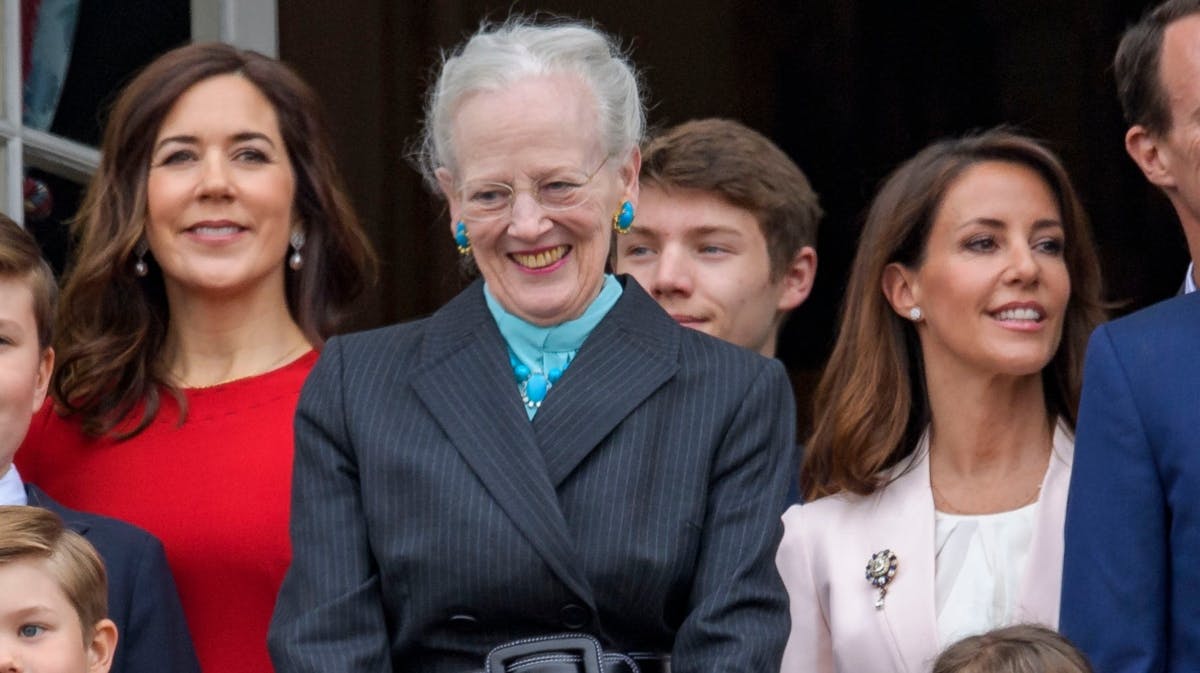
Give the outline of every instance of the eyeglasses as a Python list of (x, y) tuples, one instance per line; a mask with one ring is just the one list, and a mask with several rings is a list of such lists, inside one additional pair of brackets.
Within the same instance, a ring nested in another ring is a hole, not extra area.
[(565, 211), (579, 206), (587, 200), (589, 193), (587, 187), (608, 161), (607, 156), (596, 169), (589, 174), (574, 170), (558, 171), (535, 181), (528, 189), (519, 189), (510, 184), (484, 181), (472, 181), (464, 183), (459, 191), (463, 217), (476, 220), (490, 220), (502, 217), (510, 213), (517, 194), (522, 191), (528, 191), (537, 203), (543, 208), (550, 211)]

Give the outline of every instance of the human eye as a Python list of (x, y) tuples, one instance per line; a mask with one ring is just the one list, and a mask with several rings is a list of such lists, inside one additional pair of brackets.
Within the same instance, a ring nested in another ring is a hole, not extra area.
[(543, 203), (566, 204), (574, 202), (580, 195), (583, 183), (579, 178), (562, 176), (553, 178), (542, 182), (538, 185), (539, 197)]
[(1034, 248), (1038, 251), (1055, 256), (1061, 256), (1065, 250), (1065, 241), (1059, 237), (1047, 237), (1036, 242)]
[(500, 208), (506, 204), (510, 191), (503, 186), (498, 184), (484, 184), (471, 186), (466, 189), (466, 200), (476, 207), (486, 209)]
[(196, 153), (190, 149), (185, 149), (181, 148), (167, 151), (161, 154), (156, 164), (160, 166), (179, 165), (195, 160), (197, 157)]
[(18, 635), (23, 638), (35, 638), (45, 632), (46, 630), (45, 626), (38, 624), (22, 624), (18, 630)]
[(630, 245), (624, 250), (624, 255), (628, 257), (646, 257), (651, 255), (655, 252), (651, 247), (644, 245)]
[(963, 247), (974, 252), (990, 252), (997, 249), (998, 245), (994, 237), (990, 235), (977, 235), (969, 238), (964, 242)]
[(248, 163), (269, 163), (270, 159), (266, 152), (260, 149), (252, 147), (245, 147), (235, 151), (233, 158), (238, 161)]

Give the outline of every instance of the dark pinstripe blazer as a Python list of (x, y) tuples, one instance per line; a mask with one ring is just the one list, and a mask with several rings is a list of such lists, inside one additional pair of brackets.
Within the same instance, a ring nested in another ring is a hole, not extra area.
[(294, 557), (277, 605), (268, 644), (279, 673), (319, 672), (454, 671), (479, 670), (490, 647), (521, 637), (580, 628), (614, 650), (671, 652), (676, 673), (777, 671), (788, 631), (787, 599), (773, 562), (794, 448), (794, 402), (781, 364), (676, 325), (635, 282), (624, 278), (625, 293), (586, 341), (531, 423), (521, 405), (503, 342), (477, 283), (426, 320), (330, 340), (304, 388), (297, 412), (292, 526)]

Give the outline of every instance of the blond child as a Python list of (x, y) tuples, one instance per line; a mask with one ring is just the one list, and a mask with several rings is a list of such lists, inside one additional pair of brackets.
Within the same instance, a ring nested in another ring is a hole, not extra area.
[(111, 665), (118, 637), (116, 625), (107, 616), (107, 585), (104, 567), (94, 548), (80, 535), (65, 528), (59, 516), (43, 508), (23, 506), (0, 506), (0, 611), (0, 671), (36, 671), (40, 673), (107, 673)]
[[(31, 505), (51, 511), (63, 521), (66, 528), (82, 536), (96, 549), (107, 568), (109, 600), (106, 613), (121, 630), (122, 642), (112, 661), (113, 673), (198, 673), (199, 669), (177, 593), (161, 543), (145, 531), (113, 519), (74, 510), (57, 503), (34, 485), (23, 481), (12, 460), (28, 431), (34, 415), (45, 399), (55, 356), (51, 344), (56, 288), (54, 277), (32, 236), (0, 214), (0, 506)], [(0, 588), (0, 607), (8, 608), (7, 594)]]
[(944, 650), (935, 662), (932, 673), (1094, 673), (1085, 657), (1065, 638), (1044, 626), (1029, 624), (1022, 624), (997, 629), (961, 640)]

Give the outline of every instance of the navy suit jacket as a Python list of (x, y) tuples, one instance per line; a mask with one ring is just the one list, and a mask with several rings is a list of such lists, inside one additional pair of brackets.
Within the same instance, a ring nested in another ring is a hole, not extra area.
[(1068, 501), (1060, 629), (1089, 655), (1096, 671), (1107, 673), (1200, 672), (1200, 293), (1171, 299), (1101, 327), (1092, 335), (1086, 358), (1084, 388), (1078, 420), (1075, 459)]
[(481, 669), (488, 649), (513, 639), (577, 629), (595, 635), (611, 650), (671, 652), (674, 673), (777, 671), (788, 632), (787, 598), (772, 559), (781, 535), (780, 515), (794, 463), (794, 401), (782, 366), (777, 362), (676, 325), (636, 283), (625, 279), (623, 295), (592, 333), (531, 422), (522, 407), (501, 337), (477, 282), (427, 320), (330, 340), (304, 388), (297, 412), (291, 535), (294, 557), (278, 601), (268, 644), (278, 673), (458, 672)]
[(105, 564), (108, 582), (108, 615), (118, 627), (118, 642), (110, 673), (199, 673), (199, 668), (173, 579), (161, 543), (150, 534), (129, 524), (107, 517), (75, 511), (56, 502), (35, 486), (25, 484), (28, 503), (57, 513), (68, 528), (80, 534), (94, 546)]

